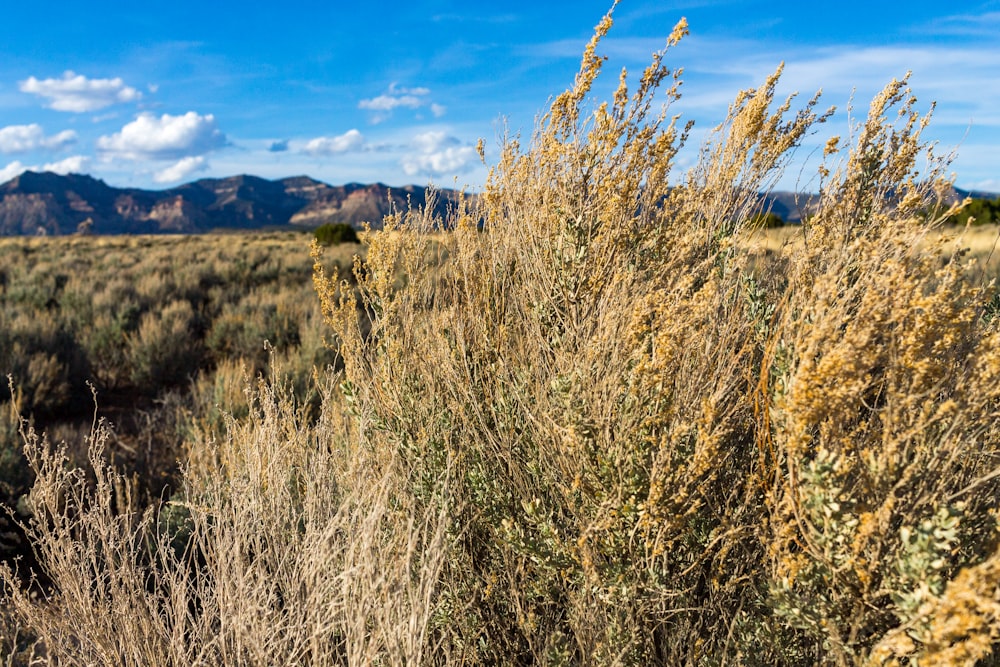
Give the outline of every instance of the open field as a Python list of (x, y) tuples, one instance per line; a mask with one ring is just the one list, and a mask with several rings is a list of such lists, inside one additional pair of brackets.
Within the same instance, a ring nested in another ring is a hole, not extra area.
[[(1000, 224), (986, 224), (967, 227), (943, 226), (929, 232), (921, 243), (921, 247), (948, 253), (956, 249), (964, 249), (968, 251), (968, 259), (975, 260), (977, 269), (986, 271), (989, 275), (996, 275), (1000, 266)], [(760, 230), (750, 235), (747, 243), (751, 248), (778, 253), (789, 248), (799, 249), (804, 243), (805, 235), (804, 227), (797, 225), (788, 225), (783, 227)]]
[[(322, 325), (313, 321), (316, 310), (312, 289), (308, 234), (278, 234), (271, 235), (23, 238), (0, 239), (0, 313), (4, 340), (2, 365), (15, 379), (21, 411), (45, 420), (90, 413), (88, 381), (99, 394), (116, 402), (123, 397), (155, 398), (161, 391), (183, 385), (200, 372), (214, 370), (221, 364), (245, 361), (252, 376), (267, 365), (268, 355), (261, 342), (266, 339), (280, 352), (307, 346), (308, 355), (322, 354)], [(331, 266), (350, 267), (353, 255), (364, 250), (355, 244), (330, 257)]]
[[(246, 414), (246, 382), (278, 365), (303, 400), (318, 400), (310, 391), (313, 372), (337, 361), (314, 294), (308, 234), (282, 234), (227, 236), (0, 238), (0, 372), (13, 381), (13, 401), (5, 379), (0, 395), (0, 501), (13, 507), (28, 489), (31, 473), (20, 451), (24, 444), (17, 425), (18, 415), (55, 442), (67, 441), (73, 463), (87, 462), (86, 439), (97, 416), (113, 428), (105, 455), (136, 476), (145, 503), (177, 488), (177, 465), (192, 437), (220, 431), (226, 414)], [(329, 267), (349, 267), (362, 246), (346, 244), (328, 253)], [(17, 550), (12, 542), (0, 540), (0, 555), (7, 557)], [(0, 533), (6, 533), (6, 515), (0, 519)]]

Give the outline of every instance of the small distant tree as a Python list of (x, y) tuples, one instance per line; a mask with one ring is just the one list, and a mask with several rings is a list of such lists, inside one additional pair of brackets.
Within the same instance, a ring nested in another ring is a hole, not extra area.
[(948, 222), (960, 225), (968, 224), (971, 217), (973, 224), (979, 225), (982, 224), (988, 224), (1000, 221), (1000, 199), (993, 200), (981, 199), (972, 199), (956, 213), (949, 218)]
[(351, 225), (344, 223), (331, 224), (329, 223), (319, 227), (314, 231), (315, 237), (320, 244), (326, 246), (330, 246), (345, 243), (358, 243), (359, 241), (355, 230)]
[(932, 204), (918, 214), (923, 221), (939, 221), (943, 219), (944, 223), (952, 225), (964, 226), (970, 222), (974, 225), (982, 225), (1000, 222), (1000, 198), (991, 200), (980, 198), (969, 198), (957, 208), (952, 208), (951, 204), (939, 201)]
[(778, 215), (773, 212), (759, 213), (751, 217), (749, 223), (750, 227), (757, 229), (763, 228), (768, 229), (781, 227), (785, 225), (785, 221)]

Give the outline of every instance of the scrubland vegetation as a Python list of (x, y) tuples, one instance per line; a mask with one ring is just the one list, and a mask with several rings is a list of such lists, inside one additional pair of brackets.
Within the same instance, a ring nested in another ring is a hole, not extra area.
[[(35, 368), (89, 363), (98, 385), (140, 391), (154, 381), (179, 382), (209, 359), (251, 358), (262, 333), (286, 356), (255, 380), (238, 382), (234, 362), (218, 360), (203, 403), (230, 408), (182, 435), (183, 470), (170, 497), (137, 498), (130, 472), (107, 463), (115, 436), (99, 424), (88, 436), (89, 468), (67, 464), (76, 444), (25, 433), (34, 482), (22, 504), (45, 584), (26, 589), (11, 569), (3, 570), (4, 648), (15, 663), (35, 656), (61, 664), (156, 665), (392, 664), (989, 665), (1000, 634), (1000, 544), (998, 540), (1000, 344), (993, 285), (954, 242), (934, 240), (925, 212), (936, 205), (943, 167), (920, 141), (925, 122), (904, 82), (891, 82), (849, 136), (828, 142), (819, 203), (797, 242), (774, 246), (766, 257), (754, 244), (757, 193), (773, 184), (794, 148), (826, 118), (815, 101), (774, 100), (778, 74), (736, 97), (727, 120), (710, 138), (696, 167), (682, 176), (672, 170), (687, 129), (673, 120), (680, 76), (659, 53), (642, 75), (598, 106), (588, 95), (603, 63), (596, 50), (611, 21), (604, 20), (586, 52), (574, 86), (556, 98), (531, 138), (503, 137), (501, 156), (476, 202), (459, 201), (444, 221), (415, 210), (390, 216), (351, 270), (336, 271), (328, 250), (314, 246), (316, 296), (265, 281), (205, 303), (182, 296), (143, 304), (143, 293), (177, 293), (154, 276), (127, 281), (125, 299), (101, 285), (61, 287), (100, 295), (69, 332), (131, 322), (124, 347), (67, 334), (68, 354), (36, 360)], [(136, 251), (135, 261), (179, 262), (177, 284), (200, 284), (206, 266), (243, 268), (207, 281), (222, 295), (266, 272), (267, 262), (202, 261), (154, 246)], [(320, 308), (339, 356), (332, 367), (313, 345), (321, 331), (298, 328), (299, 355), (282, 351), (282, 308)], [(190, 366), (162, 365), (163, 349), (191, 351)], [(22, 389), (21, 410), (50, 391), (51, 383)], [(27, 328), (53, 316), (46, 292)], [(52, 290), (70, 252), (37, 283)], [(272, 315), (241, 318), (244, 298)], [(314, 364), (311, 400), (300, 380)], [(276, 275), (299, 271), (290, 259)]]
[[(301, 398), (318, 406), (318, 395), (311, 389), (313, 372), (335, 362), (335, 353), (324, 341), (331, 336), (321, 318), (312, 285), (308, 235), (298, 233), (248, 236), (9, 238), (0, 241), (0, 370), (14, 381), (12, 395), (5, 378), (0, 389), (0, 503), (15, 507), (30, 485), (31, 473), (21, 451), (20, 417), (55, 442), (67, 441), (73, 463), (87, 463), (86, 437), (91, 431), (95, 411), (113, 427), (114, 436), (107, 452), (120, 467), (136, 475), (143, 503), (178, 488), (177, 461), (183, 458), (186, 444), (223, 428), (223, 413), (246, 414), (246, 381), (278, 364)], [(0, 519), (0, 556), (7, 557), (24, 550), (5, 513)], [(328, 260), (348, 267), (361, 245), (332, 247)]]

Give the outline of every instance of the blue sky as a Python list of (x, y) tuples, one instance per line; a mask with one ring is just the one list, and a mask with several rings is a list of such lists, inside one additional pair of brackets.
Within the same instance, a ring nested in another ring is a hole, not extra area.
[[(89, 173), (113, 185), (161, 188), (202, 177), (249, 173), (271, 178), (305, 174), (331, 183), (372, 182), (480, 187), (486, 172), (473, 147), (482, 136), (490, 161), (504, 126), (527, 135), (549, 98), (569, 86), (585, 45), (610, 0), (403, 3), (267, 2), (213, 0), (140, 3), (93, 0), (89, 2), (9, 3), (0, 30), (0, 181), (28, 168)], [(783, 60), (787, 65), (780, 89), (807, 97), (822, 87), (824, 105), (846, 109), (854, 92), (854, 118), (864, 117), (869, 99), (886, 83), (912, 69), (911, 85), (924, 108), (936, 99), (935, 119), (927, 133), (942, 154), (958, 149), (952, 167), (959, 187), (1000, 190), (1000, 0), (973, 3), (840, 1), (820, 3), (695, 0), (691, 2), (624, 0), (615, 11), (615, 25), (601, 50), (610, 57), (601, 91), (610, 91), (620, 67), (639, 73), (682, 15), (688, 20), (692, 34), (669, 53), (668, 64), (685, 68), (683, 98), (671, 109), (696, 122), (693, 144), (720, 119), (739, 89), (757, 85)], [(848, 114), (840, 113), (799, 151), (800, 165), (832, 134), (848, 134)], [(792, 165), (780, 186), (809, 189), (812, 169)]]

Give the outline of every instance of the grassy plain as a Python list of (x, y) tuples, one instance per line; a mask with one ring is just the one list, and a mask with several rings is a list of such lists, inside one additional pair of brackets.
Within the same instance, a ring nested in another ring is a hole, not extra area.
[[(975, 260), (977, 268), (984, 269), (994, 277), (1000, 258), (1000, 224), (985, 224), (966, 227), (961, 227), (948, 225), (935, 228), (927, 231), (926, 238), (921, 240), (921, 248), (932, 249), (939, 248), (949, 254), (955, 249), (967, 250), (969, 259)], [(806, 228), (800, 225), (787, 225), (782, 227), (758, 230), (749, 235), (747, 242), (749, 248), (776, 253), (786, 250), (793, 252), (804, 244), (806, 236)]]
[[(0, 373), (12, 379), (13, 399), (5, 379), (0, 394), (3, 416), (0, 444), (0, 501), (16, 506), (30, 479), (17, 422), (21, 417), (55, 441), (71, 443), (73, 462), (86, 463), (86, 440), (96, 416), (114, 426), (106, 455), (139, 477), (145, 497), (160, 497), (165, 487), (176, 486), (177, 465), (188, 441), (198, 433), (219, 430), (225, 413), (246, 414), (246, 382), (277, 364), (305, 398), (315, 369), (335, 363), (335, 352), (324, 343), (331, 335), (321, 319), (312, 284), (308, 234), (291, 233), (231, 236), (0, 238)], [(354, 253), (364, 254), (363, 246), (352, 244), (330, 251), (330, 266), (351, 267)]]

